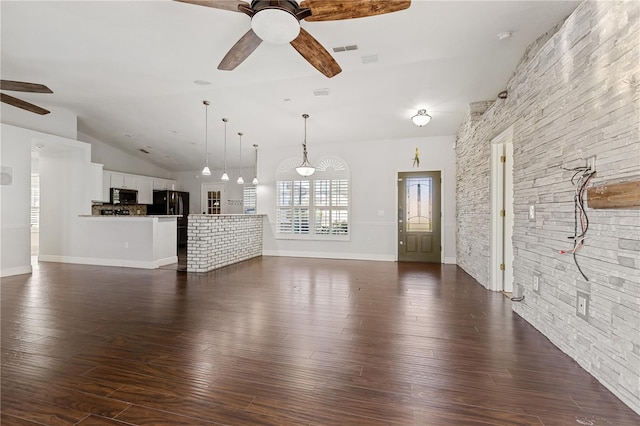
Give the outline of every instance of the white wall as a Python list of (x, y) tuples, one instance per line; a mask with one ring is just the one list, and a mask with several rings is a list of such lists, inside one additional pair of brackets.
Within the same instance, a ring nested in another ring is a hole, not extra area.
[[(506, 128), (513, 127), (514, 289), (524, 298), (513, 306), (513, 310), (543, 334), (634, 410), (640, 412), (640, 211), (632, 209), (586, 209), (589, 225), (584, 244), (574, 256), (561, 253), (572, 248), (571, 236), (576, 232), (574, 197), (573, 168), (586, 166), (588, 157), (597, 156), (596, 174), (589, 184), (597, 187), (620, 181), (637, 179), (640, 174), (640, 93), (638, 89), (640, 54), (638, 39), (640, 32), (640, 2), (597, 2), (582, 2), (567, 20), (531, 45), (507, 85), (509, 97), (498, 100), (481, 116), (463, 123), (458, 137), (458, 264), (482, 285), (489, 283), (491, 235), (490, 159), (492, 139)], [(577, 310), (580, 296), (588, 301), (586, 314)], [(535, 218), (529, 219), (530, 205), (534, 207)]]
[(104, 170), (108, 170), (134, 174), (170, 179), (174, 178), (172, 173), (149, 161), (132, 156), (124, 151), (103, 142), (86, 134), (78, 132), (78, 140), (91, 144), (91, 158), (94, 163), (99, 163), (104, 165)]
[(31, 142), (21, 129), (10, 125), (0, 124), (0, 163), (3, 168), (7, 167), (11, 168), (13, 180), (10, 185), (0, 185), (0, 276), (6, 276), (27, 273), (31, 273), (30, 256), (30, 228)]
[(56, 145), (67, 148), (49, 152), (44, 148), (40, 153), (40, 235), (39, 258), (45, 259), (49, 256), (68, 256), (72, 254), (79, 241), (87, 237), (80, 232), (78, 225), (78, 215), (91, 214), (91, 201), (89, 180), (90, 172), (90, 146), (84, 142), (68, 141), (55, 141)]
[[(301, 155), (298, 146), (277, 150), (261, 149), (258, 171), (258, 213), (268, 215), (268, 224), (264, 230), (264, 253), (270, 255), (281, 255), (378, 260), (397, 260), (397, 172), (442, 170), (443, 186), (442, 197), (443, 201), (442, 220), (443, 248), (442, 259), (447, 263), (455, 263), (455, 165), (454, 136), (425, 138), (350, 142), (335, 144), (309, 146), (310, 161), (323, 156), (335, 155), (345, 160), (351, 171), (351, 241), (307, 241), (275, 239), (275, 170), (284, 159)], [(416, 146), (420, 152), (420, 168), (413, 168), (413, 160)]]

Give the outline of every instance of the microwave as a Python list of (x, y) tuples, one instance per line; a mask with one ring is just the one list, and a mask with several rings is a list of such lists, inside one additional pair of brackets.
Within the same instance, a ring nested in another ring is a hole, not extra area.
[(137, 200), (138, 192), (137, 190), (118, 188), (110, 188), (110, 204), (114, 204), (133, 205), (137, 204)]

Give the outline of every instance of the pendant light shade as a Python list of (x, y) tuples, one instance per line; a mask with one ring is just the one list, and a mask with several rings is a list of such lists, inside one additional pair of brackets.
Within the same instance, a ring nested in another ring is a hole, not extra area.
[(311, 165), (308, 159), (307, 152), (306, 140), (307, 130), (306, 124), (309, 117), (308, 113), (301, 116), (304, 118), (304, 129), (303, 152), (303, 161), (301, 165), (296, 168), (296, 172), (303, 177), (307, 177), (313, 175), (315, 171), (315, 167)]
[(226, 118), (221, 119), (224, 123), (224, 171), (222, 177), (221, 175), (221, 180), (227, 182), (225, 181), (229, 181), (229, 177), (227, 173), (227, 164), (226, 160), (227, 154), (227, 125), (228, 119)]
[(237, 184), (244, 184), (244, 180), (242, 176), (242, 138), (243, 134), (242, 132), (238, 132), (239, 138), (239, 157), (240, 161), (239, 172), (239, 176), (237, 180)]
[(202, 170), (201, 174), (204, 176), (210, 176), (211, 172), (208, 163), (208, 111), (209, 101), (205, 100), (202, 102), (205, 106), (205, 154), (204, 152), (205, 158), (205, 164)]
[(253, 144), (253, 146), (255, 150), (255, 154), (254, 173), (254, 177), (252, 181), (252, 184), (256, 185), (260, 182), (259, 181), (257, 177), (257, 173), (258, 153), (258, 146), (257, 144)]
[(432, 117), (428, 115), (426, 110), (425, 109), (422, 109), (418, 110), (416, 115), (414, 115), (411, 119), (414, 124), (420, 127), (422, 127), (426, 125), (430, 122)]

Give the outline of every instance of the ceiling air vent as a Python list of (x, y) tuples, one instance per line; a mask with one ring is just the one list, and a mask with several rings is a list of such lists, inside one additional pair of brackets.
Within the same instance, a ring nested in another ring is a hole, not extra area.
[(376, 54), (373, 55), (363, 56), (362, 55), (361, 60), (363, 64), (376, 63), (378, 62), (378, 55)]
[(358, 45), (349, 45), (345, 46), (334, 47), (333, 50), (333, 51), (337, 53), (340, 52), (351, 51), (358, 50)]
[(322, 88), (318, 89), (314, 89), (313, 92), (314, 96), (328, 96), (329, 92), (329, 89), (327, 88)]

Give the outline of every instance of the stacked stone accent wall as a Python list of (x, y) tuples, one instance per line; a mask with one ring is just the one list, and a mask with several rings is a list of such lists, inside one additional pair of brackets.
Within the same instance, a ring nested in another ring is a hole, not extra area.
[(262, 255), (263, 227), (263, 215), (189, 215), (188, 224), (187, 259), (187, 272), (206, 272)]
[[(491, 232), (490, 143), (493, 138), (509, 127), (513, 127), (514, 167), (514, 285), (521, 289), (525, 298), (523, 302), (513, 304), (513, 309), (534, 326), (633, 409), (640, 414), (640, 210), (587, 209), (590, 225), (585, 244), (576, 256), (588, 280), (583, 278), (570, 255), (559, 253), (572, 247), (569, 237), (574, 234), (574, 187), (570, 181), (573, 172), (562, 169), (585, 166), (588, 158), (595, 155), (597, 173), (592, 185), (640, 178), (640, 1), (622, 2), (583, 2), (564, 22), (531, 45), (507, 86), (508, 99), (498, 99), (479, 119), (470, 114), (457, 135), (457, 259), (460, 266), (486, 287), (489, 281)], [(589, 302), (589, 315), (585, 319), (577, 314), (577, 292), (585, 294)], [(528, 220), (529, 205), (535, 205), (536, 219)], [(540, 278), (539, 291), (533, 291), (533, 275)]]

